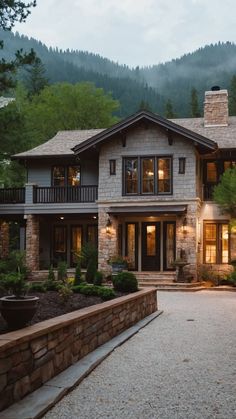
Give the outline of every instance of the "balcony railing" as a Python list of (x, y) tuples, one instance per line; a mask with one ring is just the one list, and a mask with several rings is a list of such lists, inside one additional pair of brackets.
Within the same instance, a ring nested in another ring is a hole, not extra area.
[(34, 190), (34, 198), (33, 196), (34, 203), (86, 203), (95, 202), (98, 196), (98, 186), (79, 186), (57, 187), (35, 187)]
[(0, 188), (0, 204), (12, 204), (25, 203), (25, 188)]
[(214, 187), (218, 184), (216, 183), (214, 184), (207, 184), (203, 185), (203, 196), (204, 200), (211, 200), (209, 201), (213, 200), (213, 195)]

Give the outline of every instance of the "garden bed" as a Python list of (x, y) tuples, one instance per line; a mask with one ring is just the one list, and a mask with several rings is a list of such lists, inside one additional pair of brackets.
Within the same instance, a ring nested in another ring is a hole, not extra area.
[[(80, 294), (72, 294), (65, 303), (59, 295), (57, 291), (47, 291), (46, 293), (34, 292), (33, 291), (32, 295), (39, 297), (38, 309), (32, 320), (27, 325), (32, 325), (42, 321), (46, 320), (65, 314), (78, 310), (82, 308), (89, 307), (96, 304), (102, 303), (103, 301), (101, 297), (95, 296), (87, 296)], [(6, 333), (9, 331), (7, 325), (5, 321), (0, 314), (0, 334)], [(115, 297), (119, 297), (126, 294), (119, 293), (117, 292)]]

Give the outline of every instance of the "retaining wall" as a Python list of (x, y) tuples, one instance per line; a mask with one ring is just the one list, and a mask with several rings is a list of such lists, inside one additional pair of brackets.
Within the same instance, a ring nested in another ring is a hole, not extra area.
[(4, 409), (36, 389), (56, 375), (95, 349), (137, 322), (157, 310), (156, 288), (148, 288), (126, 296), (76, 311), (12, 332), (0, 336), (0, 410)]

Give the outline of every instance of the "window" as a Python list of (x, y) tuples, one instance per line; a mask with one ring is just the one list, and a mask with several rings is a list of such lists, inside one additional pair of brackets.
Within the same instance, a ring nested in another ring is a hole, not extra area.
[(76, 166), (67, 166), (69, 167), (61, 166), (54, 166), (52, 169), (52, 186), (78, 186), (80, 185), (81, 177), (81, 173), (80, 166), (78, 165)]
[(150, 157), (130, 157), (124, 158), (124, 184), (123, 188), (124, 194), (172, 194), (172, 157), (166, 157), (152, 156)]
[(138, 192), (138, 159), (136, 158), (129, 158), (125, 159), (125, 193), (128, 194), (137, 194)]
[(213, 183), (217, 182), (217, 167), (216, 162), (207, 162), (207, 183)]
[[(185, 173), (186, 158), (185, 157), (181, 157), (180, 159), (179, 157), (179, 174), (185, 174)], [(198, 167), (197, 164), (196, 167)]]
[(229, 257), (229, 228), (227, 223), (205, 222), (204, 225), (204, 263), (215, 264), (228, 263)]
[(116, 175), (116, 160), (111, 160), (109, 161), (110, 165), (110, 175)]

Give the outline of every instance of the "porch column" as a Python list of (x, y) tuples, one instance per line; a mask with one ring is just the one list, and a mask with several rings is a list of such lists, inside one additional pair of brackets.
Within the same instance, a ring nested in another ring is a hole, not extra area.
[(9, 225), (8, 223), (4, 221), (0, 221), (0, 259), (3, 259), (8, 257), (9, 253)]
[[(198, 233), (197, 229), (198, 209), (198, 203), (193, 203), (188, 205), (188, 209), (186, 214), (179, 218), (178, 218), (176, 226), (176, 238), (177, 258), (180, 258), (180, 253), (183, 249), (188, 265), (184, 269), (185, 274), (186, 278), (191, 278), (196, 281), (197, 277), (198, 257), (197, 252), (197, 237)], [(186, 219), (186, 231), (183, 231), (183, 223), (185, 217)]]
[[(108, 208), (100, 208), (98, 216), (98, 269), (107, 275), (111, 274), (111, 267), (108, 262), (110, 258), (118, 254), (118, 223), (116, 217), (112, 216), (107, 213)], [(111, 223), (109, 232), (107, 232), (107, 225), (109, 218)]]
[(34, 271), (39, 269), (39, 221), (38, 216), (34, 215), (27, 215), (26, 230), (26, 262), (27, 266), (30, 271)]

